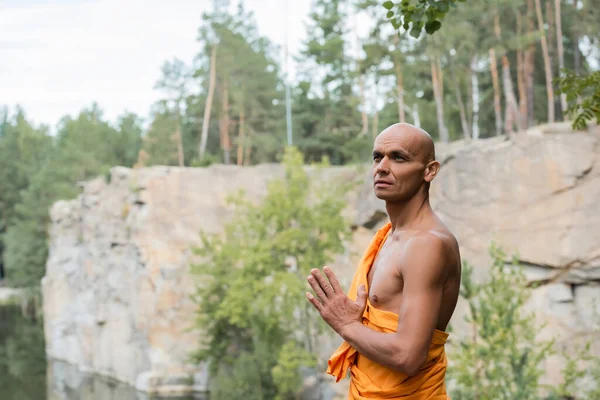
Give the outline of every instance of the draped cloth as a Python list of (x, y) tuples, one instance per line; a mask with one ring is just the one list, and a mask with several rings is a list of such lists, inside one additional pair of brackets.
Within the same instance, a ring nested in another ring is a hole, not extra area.
[[(359, 354), (354, 348), (344, 341), (333, 354), (328, 361), (327, 373), (335, 377), (337, 383), (344, 377), (350, 367), (351, 377), (348, 399), (352, 400), (375, 399), (432, 400), (450, 400), (445, 387), (445, 376), (447, 365), (445, 349), (445, 344), (449, 334), (436, 329), (433, 334), (426, 362), (415, 376), (409, 376), (376, 363)], [(356, 302), (357, 291), (360, 284), (364, 284), (368, 292), (367, 276), (375, 258), (391, 231), (391, 224), (388, 223), (377, 231), (366, 250), (359, 264), (347, 295)], [(396, 331), (399, 317), (396, 313), (381, 310), (373, 307), (367, 298), (367, 305), (363, 315), (363, 324), (376, 331), (387, 333)]]

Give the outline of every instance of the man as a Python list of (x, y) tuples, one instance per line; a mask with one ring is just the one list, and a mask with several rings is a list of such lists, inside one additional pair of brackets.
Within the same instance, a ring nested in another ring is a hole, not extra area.
[(351, 375), (349, 399), (426, 399), (449, 400), (445, 387), (446, 359), (444, 346), (448, 335), (445, 331), (454, 311), (459, 294), (461, 267), (460, 254), (456, 239), (431, 208), (429, 201), (429, 185), (439, 172), (440, 164), (435, 158), (434, 142), (426, 132), (409, 124), (401, 123), (389, 127), (379, 134), (374, 143), (373, 160), (373, 180), (375, 196), (385, 201), (389, 222), (377, 232), (362, 258), (347, 297), (332, 271), (325, 266), (323, 273), (314, 268), (307, 279), (314, 292), (306, 295), (323, 319), (345, 340), (329, 360), (327, 372), (336, 377), (336, 382), (343, 378), (350, 367)]

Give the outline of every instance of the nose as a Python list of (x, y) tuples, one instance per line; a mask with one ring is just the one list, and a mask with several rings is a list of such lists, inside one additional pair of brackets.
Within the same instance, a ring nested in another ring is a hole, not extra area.
[(389, 171), (389, 165), (388, 158), (384, 156), (376, 166), (376, 173), (382, 175), (384, 175), (388, 173)]

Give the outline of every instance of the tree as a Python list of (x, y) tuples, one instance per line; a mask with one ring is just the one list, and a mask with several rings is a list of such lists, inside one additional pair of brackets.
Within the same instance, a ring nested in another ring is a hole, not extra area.
[(567, 100), (570, 104), (565, 113), (573, 116), (573, 122), (572, 124), (574, 129), (586, 129), (588, 122), (595, 120), (600, 122), (600, 71), (596, 71), (586, 75), (579, 75), (574, 72), (566, 69), (561, 76), (557, 79), (559, 87), (560, 93), (565, 94)]
[(539, 379), (544, 372), (539, 363), (551, 354), (553, 341), (536, 341), (536, 332), (540, 331), (536, 326), (533, 313), (527, 313), (522, 309), (531, 294), (522, 268), (515, 259), (510, 266), (506, 264), (506, 254), (493, 243), (490, 248), (490, 254), (493, 261), (487, 282), (477, 283), (472, 279), (473, 267), (464, 262), (461, 283), (461, 296), (467, 301), (469, 312), (466, 321), (471, 329), (471, 335), (458, 339), (458, 349), (450, 358), (453, 364), (449, 370), (449, 379), (454, 381), (455, 388), (452, 398), (468, 400), (525, 399), (539, 399), (541, 386)]
[(199, 151), (199, 156), (200, 160), (202, 160), (206, 151), (206, 146), (207, 142), (211, 111), (215, 85), (216, 77), (216, 67), (217, 45), (213, 43), (212, 47), (210, 59), (210, 74), (208, 92), (207, 100), (205, 105), (200, 144)]
[[(18, 205), (22, 200), (24, 192), (30, 184), (33, 177), (43, 168), (52, 148), (52, 140), (45, 127), (36, 128), (28, 122), (23, 109), (17, 108), (15, 115), (10, 117), (7, 109), (3, 110), (0, 125), (0, 262), (3, 270), (7, 260), (6, 248), (7, 234), (9, 227), (15, 223), (18, 214), (17, 209)], [(6, 270), (6, 276), (11, 282), (12, 280)], [(7, 270), (11, 267), (7, 266)]]
[(538, 27), (540, 34), (540, 39), (544, 61), (544, 65), (546, 81), (546, 87), (548, 107), (548, 122), (554, 122), (555, 119), (554, 114), (554, 98), (552, 82), (553, 78), (551, 64), (544, 26), (544, 22), (541, 7), (541, 0), (535, 0), (535, 5)]
[(165, 62), (162, 67), (162, 77), (155, 83), (155, 88), (165, 92), (166, 98), (159, 101), (163, 106), (163, 109), (173, 116), (175, 129), (172, 136), (177, 145), (178, 164), (182, 168), (185, 163), (183, 139), (182, 136), (182, 108), (185, 104), (185, 100), (187, 96), (190, 74), (184, 63), (180, 59), (175, 59), (171, 62)]
[[(17, 152), (6, 135), (0, 142), (0, 150), (4, 145), (9, 146), (16, 160), (7, 172), (13, 172), (19, 175), (26, 171), (19, 187), (18, 197), (14, 197), (3, 237), (4, 251), (3, 255), (9, 284), (16, 287), (39, 288), (44, 273), (48, 253), (47, 242), (50, 206), (59, 199), (71, 199), (81, 191), (76, 183), (99, 176), (106, 176), (114, 165), (130, 166), (139, 145), (139, 120), (135, 115), (127, 114), (121, 117), (119, 131), (102, 119), (102, 112), (95, 104), (88, 109), (82, 111), (76, 119), (69, 117), (63, 118), (55, 138), (35, 130), (28, 132), (27, 124), (21, 119), (22, 131), (13, 134), (24, 146), (22, 152)], [(7, 129), (6, 134), (13, 136)]]
[(316, 335), (325, 327), (313, 313), (310, 304), (304, 300), (305, 279), (311, 268), (324, 265), (343, 249), (343, 242), (349, 238), (349, 226), (340, 213), (344, 206), (343, 193), (345, 187), (336, 188), (328, 182), (322, 182), (329, 189), (323, 190), (316, 179), (310, 179), (302, 164), (302, 155), (294, 148), (287, 147), (284, 158), (285, 179), (270, 182), (267, 193), (259, 205), (238, 194), (230, 199), (236, 210), (233, 219), (227, 224), (223, 235), (201, 234), (202, 246), (194, 251), (202, 258), (202, 262), (194, 266), (193, 270), (201, 279), (197, 299), (199, 305), (197, 327), (203, 331), (201, 348), (196, 355), (198, 359), (209, 362), (212, 380), (211, 398), (242, 398), (264, 399), (276, 397), (290, 399), (301, 383), (298, 367), (313, 362)]
[[(387, 16), (396, 29), (402, 27), (414, 36), (419, 37), (424, 27), (427, 34), (432, 35), (441, 28), (441, 22), (450, 8), (455, 7), (457, 2), (453, 0), (442, 0), (437, 2), (421, 2), (417, 5), (413, 5), (409, 2), (402, 2), (399, 6), (392, 1), (387, 1), (382, 5), (387, 10)], [(569, 7), (567, 14), (574, 18), (573, 22), (574, 28), (566, 31), (573, 35), (572, 39), (575, 45), (573, 50), (575, 69), (579, 74), (580, 68), (580, 53), (579, 42), (584, 30), (587, 40), (596, 43), (599, 39), (598, 30), (590, 27), (597, 25), (597, 15), (590, 11), (594, 7), (588, 2), (575, 1), (572, 5), (567, 3)], [(534, 12), (538, 27), (537, 32), (542, 48), (543, 64), (545, 72), (545, 80), (546, 96), (548, 101), (547, 112), (547, 121), (554, 122), (554, 90), (552, 85), (553, 77), (550, 56), (542, 12), (541, 2), (537, 0), (528, 0), (527, 5), (528, 16), (527, 20), (531, 21)], [(521, 116), (527, 109), (527, 125), (531, 125), (534, 117), (533, 100), (535, 90), (533, 81), (534, 61), (534, 50), (531, 45), (528, 50), (521, 54), (517, 53), (518, 64), (523, 66), (519, 69), (522, 77), (518, 76), (520, 99), (527, 102), (521, 102), (520, 111)], [(562, 44), (563, 18), (565, 14), (562, 10), (560, 1), (555, 0), (555, 20), (558, 38), (557, 46), (558, 50), (559, 66), (563, 65), (563, 48)], [(583, 110), (579, 116), (579, 126), (574, 121), (573, 127), (581, 126), (580, 121), (593, 118), (595, 101), (590, 90), (587, 105), (592, 106), (584, 116)], [(569, 75), (562, 80), (565, 86), (560, 90), (564, 94), (567, 90), (577, 91), (576, 80), (569, 78), (574, 75)], [(528, 24), (528, 35), (530, 38), (534, 29), (532, 24)], [(517, 11), (517, 24), (522, 24), (523, 20), (522, 16)], [(564, 109), (566, 96), (561, 96), (561, 103)], [(514, 111), (514, 99), (507, 98)], [(504, 73), (505, 80), (511, 75)], [(546, 3), (550, 11), (552, 4)], [(593, 73), (588, 78), (593, 81)], [(575, 107), (570, 107), (570, 112), (574, 111)], [(517, 27), (518, 32), (523, 27)], [(582, 82), (587, 78), (582, 77)], [(514, 116), (518, 115), (513, 111)]]
[[(205, 45), (196, 58), (196, 69), (194, 76), (199, 79), (203, 94), (207, 95), (202, 122), (201, 147), (209, 145), (210, 137), (219, 137), (219, 146), (221, 150), (223, 162), (228, 163), (237, 160), (238, 163), (266, 161), (271, 161), (275, 155), (280, 153), (284, 143), (283, 138), (278, 135), (284, 127), (283, 88), (278, 66), (273, 57), (274, 50), (270, 41), (259, 35), (253, 15), (245, 10), (241, 2), (235, 14), (228, 13), (226, 9), (218, 7), (212, 12), (203, 16), (203, 23), (199, 30), (199, 40)], [(213, 118), (219, 122), (212, 125), (208, 122)], [(237, 138), (233, 140), (232, 135), (237, 129)], [(234, 152), (235, 145), (238, 151)]]
[(0, 386), (2, 387), (3, 397), (8, 399), (35, 400), (47, 398), (46, 364), (43, 323), (42, 319), (30, 319), (22, 317), (20, 307), (13, 304), (2, 304), (0, 308)]
[[(301, 52), (304, 59), (301, 66), (300, 83), (310, 101), (306, 102), (294, 98), (294, 104), (302, 105), (308, 103), (310, 108), (317, 107), (322, 110), (312, 117), (311, 123), (306, 125), (307, 129), (300, 128), (298, 147), (307, 156), (307, 161), (318, 160), (325, 154), (333, 164), (343, 164), (353, 157), (349, 147), (360, 136), (362, 120), (358, 107), (362, 99), (354, 93), (353, 86), (355, 70), (346, 39), (350, 4), (349, 0), (318, 0), (313, 3), (309, 24), (309, 34)], [(360, 66), (365, 71), (371, 67), (365, 64)], [(370, 71), (376, 74), (377, 65)], [(304, 109), (293, 112), (302, 114)]]

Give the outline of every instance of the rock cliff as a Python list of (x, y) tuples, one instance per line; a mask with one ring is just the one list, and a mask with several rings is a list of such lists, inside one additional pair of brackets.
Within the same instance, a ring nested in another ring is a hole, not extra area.
[[(139, 169), (113, 168), (109, 183), (101, 178), (82, 184), (82, 193), (76, 200), (56, 202), (51, 211), (50, 250), (43, 287), (47, 357), (73, 364), (81, 370), (115, 378), (148, 393), (181, 393), (206, 390), (206, 369), (188, 364), (185, 359), (195, 347), (198, 332), (189, 330), (193, 323), (195, 306), (189, 297), (196, 285), (188, 270), (192, 255), (189, 247), (198, 243), (198, 231), (219, 232), (232, 211), (225, 203), (227, 195), (244, 188), (250, 198), (261, 199), (269, 180), (283, 176), (281, 165), (242, 167), (217, 165), (206, 168), (155, 167)], [(539, 321), (547, 324), (542, 334), (555, 336), (566, 344), (590, 334), (593, 327), (593, 300), (600, 301), (600, 206), (600, 131), (570, 132), (562, 124), (534, 129), (511, 142), (499, 138), (437, 146), (437, 153), (444, 166), (432, 186), (432, 205), (459, 239), (463, 258), (478, 268), (478, 276), (483, 276), (488, 262), (487, 250), (492, 239), (511, 253), (518, 253), (530, 279), (539, 283), (529, 306), (535, 309)], [(364, 181), (349, 197), (346, 212), (354, 227), (354, 240), (347, 253), (340, 256), (332, 266), (342, 275), (344, 284), (349, 281), (362, 250), (386, 217), (384, 204), (373, 196), (367, 167), (362, 170), (352, 167), (330, 168), (321, 172), (328, 179), (360, 179)], [(562, 363), (558, 357), (547, 360), (548, 378), (558, 377)], [(460, 303), (453, 321), (454, 332), (461, 333), (464, 305)], [(334, 337), (326, 349), (338, 343)]]

